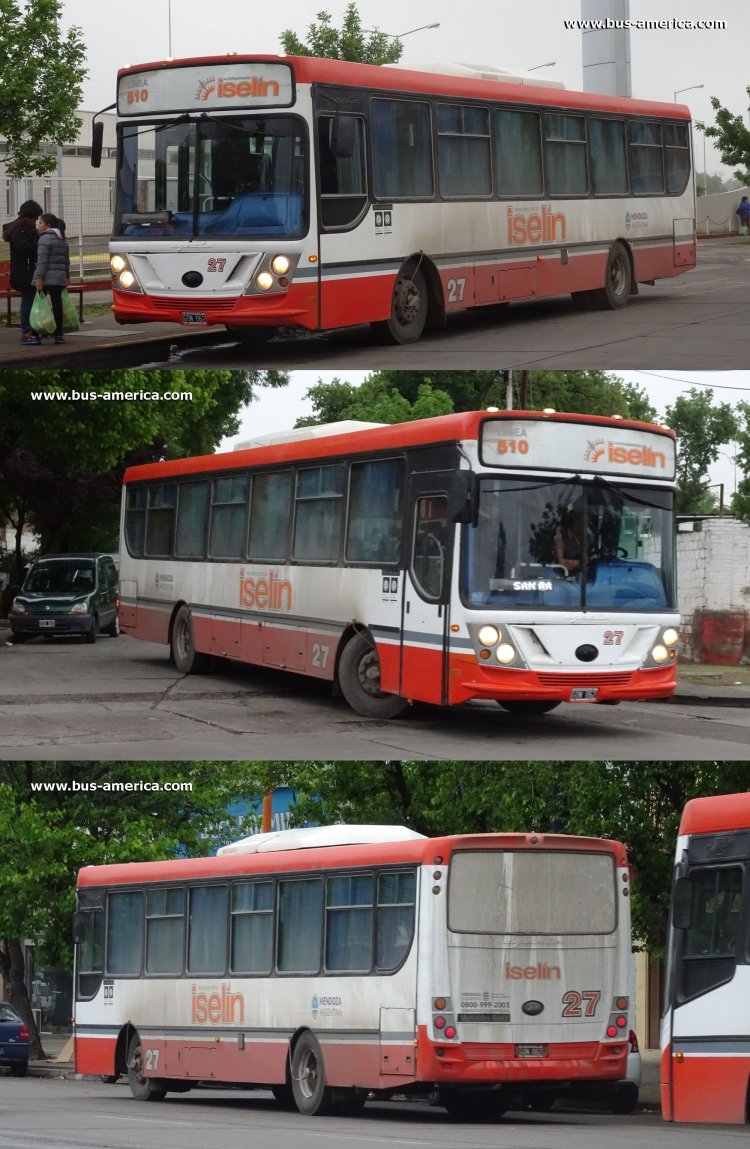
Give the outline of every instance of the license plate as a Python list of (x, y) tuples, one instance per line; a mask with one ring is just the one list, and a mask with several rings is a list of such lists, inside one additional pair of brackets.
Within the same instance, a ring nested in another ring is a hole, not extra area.
[(202, 326), (206, 325), (206, 317), (205, 313), (193, 312), (183, 312), (181, 321), (185, 325), (191, 325)]
[(55, 619), (40, 619), (39, 624), (40, 628), (54, 628), (55, 624)]
[(598, 692), (598, 688), (576, 688), (571, 690), (570, 699), (571, 702), (578, 701), (592, 701), (596, 699)]
[(517, 1045), (515, 1048), (515, 1056), (521, 1058), (536, 1058), (548, 1056), (548, 1045)]

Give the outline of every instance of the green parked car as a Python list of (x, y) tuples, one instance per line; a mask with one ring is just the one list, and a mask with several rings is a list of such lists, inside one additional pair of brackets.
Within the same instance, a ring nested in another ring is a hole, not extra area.
[(42, 555), (30, 568), (11, 606), (9, 617), (14, 644), (38, 635), (50, 637), (80, 635), (89, 643), (95, 642), (98, 633), (103, 631), (116, 638), (119, 634), (117, 570), (112, 556), (107, 554)]

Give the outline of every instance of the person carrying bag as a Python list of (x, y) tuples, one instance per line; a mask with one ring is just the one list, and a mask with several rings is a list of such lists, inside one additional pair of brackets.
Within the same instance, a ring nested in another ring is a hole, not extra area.
[(42, 213), (37, 222), (37, 229), (39, 233), (39, 242), (37, 252), (37, 262), (34, 271), (33, 281), (38, 291), (44, 290), (49, 296), (55, 321), (54, 340), (56, 344), (64, 343), (63, 331), (64, 325), (62, 294), (70, 278), (70, 268), (69, 249), (65, 234), (65, 222), (51, 213)]

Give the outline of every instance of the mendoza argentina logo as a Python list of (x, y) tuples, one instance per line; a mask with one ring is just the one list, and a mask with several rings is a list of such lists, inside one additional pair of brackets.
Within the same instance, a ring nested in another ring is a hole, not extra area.
[(280, 611), (292, 611), (292, 585), (289, 580), (281, 578), (277, 570), (271, 569), (262, 573), (250, 572), (241, 567), (239, 573), (240, 578), (239, 599), (241, 606), (252, 608), (262, 608)]

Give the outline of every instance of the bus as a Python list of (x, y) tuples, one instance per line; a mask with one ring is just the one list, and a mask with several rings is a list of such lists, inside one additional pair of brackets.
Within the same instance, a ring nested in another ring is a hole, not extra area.
[(661, 1112), (667, 1121), (745, 1124), (750, 1120), (750, 956), (748, 941), (750, 921), (750, 792), (696, 798), (687, 803), (682, 814), (677, 841), (667, 958), (665, 1003), (661, 1039)]
[(120, 69), (117, 80), (117, 186), (111, 256), (115, 317), (121, 324), (168, 320), (194, 329), (223, 325), (240, 338), (259, 339), (285, 327), (318, 331), (369, 323), (386, 342), (409, 343), (459, 310), (571, 293), (579, 304), (622, 309), (641, 284), (682, 274), (696, 262), (690, 114), (686, 106), (563, 90), (513, 79), (498, 71), (439, 65), (437, 73), (324, 59), (236, 55), (161, 61)]
[(563, 702), (602, 703), (669, 696), (674, 691), (679, 622), (674, 589), (674, 516), (675, 436), (669, 429), (625, 420), (547, 412), (479, 411), (390, 425), (347, 423), (300, 429), (241, 450), (131, 467), (124, 474), (120, 576), (120, 626), (132, 636), (169, 646), (173, 664), (184, 674), (206, 672), (213, 655), (327, 680), (361, 716), (393, 718), (415, 701), (449, 706), (475, 699), (497, 700), (507, 711), (539, 715)]
[(257, 835), (220, 851), (215, 857), (85, 867), (79, 872), (75, 921), (75, 1071), (112, 1079), (126, 1073), (135, 1098), (149, 1102), (202, 1083), (270, 1088), (279, 1103), (308, 1115), (361, 1110), (369, 1094), (425, 1093), (457, 1117), (501, 1115), (519, 1093), (525, 1098), (564, 1082), (613, 1082), (625, 1076), (632, 1005), (628, 990), (630, 955), (629, 871), (625, 847), (616, 841), (554, 834), (471, 834), (429, 838), (402, 827), (335, 826)]

